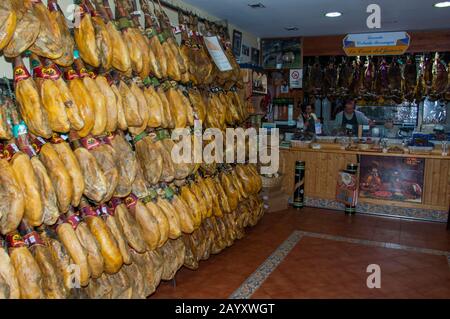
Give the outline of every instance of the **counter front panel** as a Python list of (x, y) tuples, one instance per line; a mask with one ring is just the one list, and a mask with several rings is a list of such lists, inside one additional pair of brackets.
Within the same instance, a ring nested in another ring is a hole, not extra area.
[[(282, 191), (289, 195), (293, 195), (295, 162), (301, 160), (306, 162), (305, 183), (305, 194), (306, 198), (332, 203), (330, 208), (336, 208), (335, 198), (338, 173), (350, 163), (359, 163), (359, 155), (388, 156), (396, 156), (392, 154), (372, 153), (338, 150), (290, 149), (280, 150), (281, 171), (283, 175)], [(394, 214), (383, 211), (383, 207), (392, 207), (406, 210), (411, 209), (406, 213), (401, 213), (400, 215), (425, 219), (442, 221), (446, 220), (449, 208), (450, 188), (450, 157), (428, 156), (418, 156), (402, 154), (398, 157), (413, 157), (424, 158), (425, 162), (422, 202), (417, 203), (365, 198), (359, 198), (359, 206), (379, 206), (378, 213)]]

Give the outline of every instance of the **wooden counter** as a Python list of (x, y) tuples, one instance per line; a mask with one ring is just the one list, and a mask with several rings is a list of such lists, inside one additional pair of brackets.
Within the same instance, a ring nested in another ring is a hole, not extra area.
[(391, 205), (399, 207), (448, 211), (449, 207), (450, 189), (450, 156), (444, 157), (435, 152), (429, 155), (401, 154), (380, 153), (359, 151), (351, 151), (341, 150), (339, 144), (335, 148), (326, 148), (317, 150), (309, 148), (302, 148), (280, 149), (280, 169), (283, 175), (282, 190), (289, 195), (293, 195), (294, 183), (295, 161), (301, 160), (306, 162), (305, 183), (305, 196), (318, 199), (335, 200), (335, 195), (338, 172), (346, 168), (347, 164), (352, 163), (358, 163), (358, 155), (384, 156), (425, 158), (425, 166), (423, 192), (423, 198), (422, 203), (415, 203), (391, 201), (365, 198), (360, 198), (360, 203), (368, 203), (378, 205)]

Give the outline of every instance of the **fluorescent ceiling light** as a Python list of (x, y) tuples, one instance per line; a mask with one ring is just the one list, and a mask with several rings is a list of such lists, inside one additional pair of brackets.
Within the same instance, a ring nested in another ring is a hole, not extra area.
[(439, 2), (434, 4), (434, 7), (439, 8), (441, 8), (450, 7), (450, 1), (446, 1), (442, 2)]
[(328, 12), (330, 13), (326, 13), (325, 16), (328, 17), (332, 18), (341, 16), (343, 14), (339, 12)]

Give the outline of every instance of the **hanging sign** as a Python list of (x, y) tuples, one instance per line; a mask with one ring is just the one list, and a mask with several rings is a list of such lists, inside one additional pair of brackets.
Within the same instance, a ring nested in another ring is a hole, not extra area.
[(303, 70), (301, 69), (290, 69), (290, 88), (293, 89), (301, 89), (302, 87), (303, 74)]
[(212, 58), (219, 70), (223, 72), (232, 70), (233, 69), (219, 42), (218, 38), (215, 36), (211, 36), (213, 37), (204, 37), (205, 44)]
[(384, 32), (382, 33), (348, 34), (343, 40), (343, 49), (347, 56), (394, 55), (403, 55), (409, 47), (411, 39), (407, 32)]

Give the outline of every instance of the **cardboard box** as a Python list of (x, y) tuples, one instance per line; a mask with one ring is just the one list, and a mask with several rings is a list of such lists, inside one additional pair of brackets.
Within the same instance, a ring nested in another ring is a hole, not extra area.
[(282, 191), (281, 188), (265, 188), (262, 192), (262, 196), (264, 200), (265, 205), (269, 207), (265, 210), (270, 213), (272, 212), (276, 212), (285, 210), (289, 208), (289, 196)]

